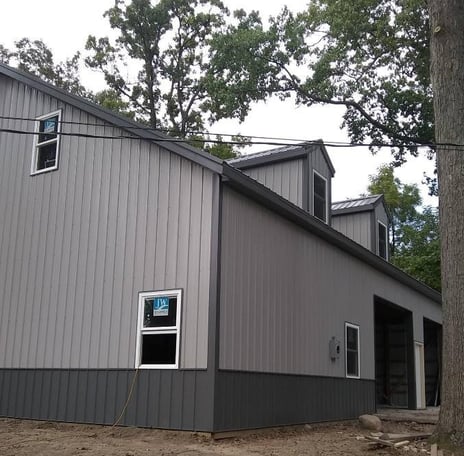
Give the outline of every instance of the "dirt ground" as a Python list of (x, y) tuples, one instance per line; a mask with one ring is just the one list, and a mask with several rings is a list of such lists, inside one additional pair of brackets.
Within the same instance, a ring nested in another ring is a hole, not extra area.
[[(282, 429), (215, 441), (203, 434), (145, 429), (45, 422), (7, 419), (0, 419), (0, 456), (69, 456), (73, 455), (104, 456), (180, 455), (185, 456), (208, 455), (238, 456), (253, 455), (273, 456), (308, 455), (312, 456), (347, 455), (397, 455), (430, 454), (430, 444), (425, 441), (416, 442), (400, 449), (384, 448), (369, 445), (365, 437), (370, 435), (370, 431), (363, 430), (356, 422), (312, 425), (297, 429)], [(384, 432), (403, 433), (432, 432), (434, 426), (425, 424), (384, 422)]]

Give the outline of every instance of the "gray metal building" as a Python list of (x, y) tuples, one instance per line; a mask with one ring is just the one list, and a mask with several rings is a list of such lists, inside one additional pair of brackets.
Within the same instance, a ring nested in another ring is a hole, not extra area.
[(330, 184), (334, 169), (323, 146), (319, 142), (280, 149), (228, 163), (164, 136), (0, 63), (0, 416), (110, 424), (117, 419), (132, 389), (132, 393), (121, 424), (212, 432), (350, 418), (375, 410), (377, 403), (423, 408), (436, 391), (441, 316), (440, 295), (392, 266), (378, 255), (331, 227)]

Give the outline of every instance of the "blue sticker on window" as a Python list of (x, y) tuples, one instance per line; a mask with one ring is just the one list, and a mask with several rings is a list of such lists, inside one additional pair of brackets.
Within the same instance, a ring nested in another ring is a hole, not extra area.
[(53, 117), (53, 119), (46, 119), (44, 122), (44, 133), (54, 133), (55, 131), (56, 121)]
[(169, 312), (169, 297), (155, 297), (153, 303), (153, 316), (168, 316)]

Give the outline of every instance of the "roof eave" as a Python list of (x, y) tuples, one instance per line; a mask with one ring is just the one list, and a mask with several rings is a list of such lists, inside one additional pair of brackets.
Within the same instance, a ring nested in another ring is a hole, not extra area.
[(281, 215), (285, 218), (301, 226), (314, 234), (391, 277), (436, 302), (441, 304), (441, 294), (435, 290), (420, 282), (352, 240), (338, 232), (300, 208), (294, 205), (279, 195), (235, 168), (231, 165), (224, 163), (223, 170), (223, 175), (227, 184)]

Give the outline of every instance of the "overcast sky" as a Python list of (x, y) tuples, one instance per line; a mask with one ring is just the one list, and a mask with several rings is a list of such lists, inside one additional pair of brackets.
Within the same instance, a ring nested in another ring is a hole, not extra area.
[[(102, 16), (103, 12), (114, 4), (114, 0), (49, 0), (45, 1), (29, 0), (3, 1), (0, 18), (0, 43), (10, 48), (15, 41), (23, 37), (34, 39), (42, 39), (53, 51), (58, 61), (70, 56), (76, 51), (83, 50), (87, 35), (91, 34), (102, 36), (108, 33), (107, 21)], [(234, 121), (224, 121), (217, 125), (211, 127), (211, 131), (234, 134), (239, 132), (246, 135), (289, 138), (295, 138), (306, 140), (323, 139), (328, 142), (341, 141), (348, 141), (346, 133), (340, 129), (342, 108), (338, 107), (326, 107), (296, 108), (290, 100), (283, 102), (272, 100), (265, 103), (257, 104), (245, 122), (241, 125)], [(388, 148), (374, 156), (365, 148), (336, 149), (331, 147), (328, 150), (336, 171), (333, 183), (333, 201), (358, 196), (366, 190), (369, 174), (375, 173), (379, 165), (388, 162), (391, 158)], [(253, 9), (259, 9), (264, 17), (278, 12), (285, 3), (293, 11), (301, 9), (307, 2), (300, 0), (261, 0), (253, 2), (246, 0), (223, 0), (230, 10), (243, 8), (248, 11), (251, 4)], [(397, 176), (405, 183), (422, 183), (424, 171), (431, 175), (435, 164), (424, 158), (412, 159), (397, 171)], [(100, 85), (98, 78), (87, 72), (83, 82), (95, 89)], [(437, 205), (436, 198), (428, 198), (426, 186), (421, 185), (422, 193), (426, 204)], [(262, 146), (254, 150), (263, 150)]]

